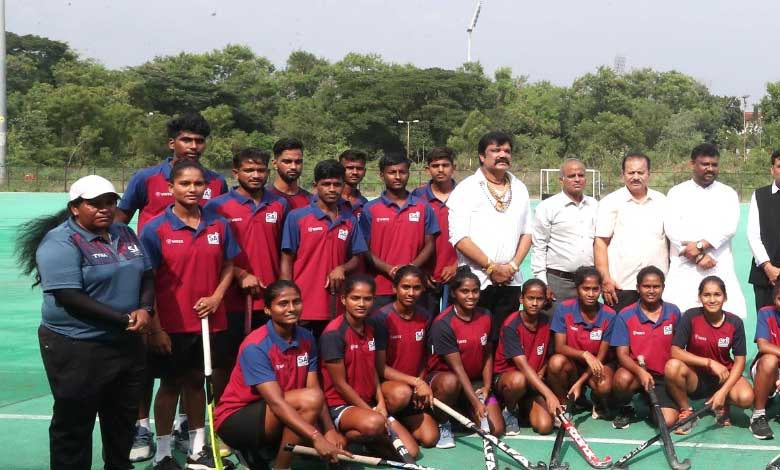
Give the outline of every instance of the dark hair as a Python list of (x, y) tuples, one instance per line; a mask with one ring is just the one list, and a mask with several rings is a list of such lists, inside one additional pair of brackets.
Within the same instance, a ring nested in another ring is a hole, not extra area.
[(345, 176), (345, 168), (337, 161), (333, 159), (321, 160), (315, 165), (313, 173), (315, 185), (320, 180), (331, 178), (337, 178), (343, 180)]
[(454, 291), (461, 287), (465, 281), (471, 279), (479, 286), (481, 285), (479, 278), (474, 274), (468, 266), (464, 265), (457, 268), (456, 272), (453, 278), (449, 283), (449, 287), (452, 295), (453, 295)]
[(719, 276), (711, 275), (704, 278), (700, 283), (698, 289), (698, 293), (700, 296), (703, 292), (704, 286), (709, 283), (713, 283), (717, 284), (725, 296), (727, 296), (726, 287), (724, 282)]
[(367, 154), (361, 150), (353, 149), (348, 149), (344, 151), (339, 155), (339, 161), (360, 161), (365, 163), (367, 160)]
[(397, 270), (394, 277), (392, 281), (393, 285), (396, 286), (400, 283), (403, 278), (410, 275), (417, 277), (421, 280), (424, 280), (424, 274), (422, 270), (418, 267), (414, 265), (409, 264), (401, 267)]
[(437, 160), (443, 159), (447, 159), (450, 163), (454, 163), (455, 153), (453, 149), (449, 147), (433, 147), (429, 152), (426, 157), (426, 161), (429, 165)]
[(196, 161), (187, 159), (185, 160), (180, 160), (175, 163), (172, 168), (169, 179), (169, 183), (173, 183), (176, 177), (178, 177), (184, 170), (192, 168), (200, 171), (203, 178), (206, 179), (206, 174), (205, 170), (202, 165)]
[(302, 153), (304, 149), (303, 144), (300, 140), (294, 138), (282, 138), (275, 142), (273, 146), (273, 151), (274, 157), (278, 157), (286, 150), (301, 150)]
[(25, 275), (33, 275), (34, 281), (32, 288), (38, 285), (42, 282), (37, 266), (36, 253), (38, 248), (46, 234), (67, 220), (71, 215), (70, 207), (77, 205), (83, 200), (80, 198), (68, 203), (67, 207), (61, 210), (56, 213), (35, 218), (24, 223), (16, 228), (17, 236), (15, 242), (15, 256), (21, 268), (21, 272)]
[(650, 170), (651, 166), (651, 162), (650, 158), (646, 155), (640, 152), (628, 152), (622, 159), (621, 164), (621, 168), (624, 173), (625, 171), (625, 167), (627, 160), (632, 159), (638, 159), (640, 158), (645, 160), (647, 165), (647, 169)]
[(587, 278), (591, 277), (595, 277), (600, 286), (603, 282), (603, 277), (601, 273), (593, 266), (581, 266), (574, 272), (574, 281), (575, 287), (578, 287), (584, 283)]
[(301, 293), (300, 288), (293, 282), (289, 280), (278, 280), (273, 282), (264, 289), (264, 298), (265, 306), (270, 308), (273, 301), (286, 289), (293, 289), (300, 297)]
[(211, 127), (205, 118), (200, 113), (186, 113), (168, 121), (167, 126), (168, 137), (175, 140), (181, 132), (189, 132), (203, 136), (204, 138), (209, 136), (211, 132)]
[(691, 159), (692, 161), (699, 157), (720, 157), (719, 151), (717, 146), (713, 144), (709, 143), (703, 143), (698, 145), (692, 150), (691, 155)]
[(411, 165), (411, 161), (406, 157), (405, 153), (401, 152), (391, 152), (393, 153), (388, 153), (382, 156), (379, 161), (378, 164), (380, 172), (384, 171), (386, 167), (392, 166), (400, 164), (406, 164), (408, 170)]
[(513, 141), (511, 136), (506, 133), (499, 131), (492, 131), (483, 135), (480, 139), (478, 143), (478, 154), (483, 155), (488, 145), (493, 144), (498, 145), (509, 144), (510, 148), (513, 148)]
[(345, 295), (352, 291), (356, 285), (361, 284), (365, 284), (371, 287), (371, 293), (375, 293), (376, 289), (376, 285), (375, 281), (373, 277), (367, 274), (363, 273), (355, 274), (348, 277), (345, 281), (343, 285), (343, 291)]
[(233, 168), (238, 169), (244, 161), (249, 161), (260, 162), (267, 166), (269, 166), (270, 156), (267, 152), (255, 147), (249, 147), (243, 149), (233, 157)]
[(537, 278), (531, 278), (524, 282), (521, 289), (521, 296), (525, 295), (527, 291), (531, 288), (536, 286), (541, 287), (545, 295), (547, 291), (547, 285), (541, 280)]
[(776, 160), (780, 159), (780, 151), (779, 149), (775, 149), (771, 154), (770, 159), (770, 165), (774, 165), (776, 161)]
[(643, 268), (639, 271), (636, 277), (637, 285), (641, 284), (645, 277), (650, 275), (654, 275), (658, 276), (663, 286), (665, 283), (665, 275), (662, 270), (655, 266), (651, 265)]

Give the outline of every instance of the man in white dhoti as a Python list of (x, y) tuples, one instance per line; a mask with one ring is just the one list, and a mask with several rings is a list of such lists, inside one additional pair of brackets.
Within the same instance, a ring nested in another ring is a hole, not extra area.
[(735, 189), (716, 181), (719, 173), (719, 151), (715, 145), (704, 143), (694, 148), (691, 154), (692, 179), (671, 188), (667, 196), (667, 210), (663, 226), (670, 243), (670, 263), (663, 300), (676, 304), (683, 312), (687, 309), (700, 306), (697, 296), (699, 283), (705, 276), (714, 275), (720, 277), (726, 284), (727, 301), (723, 308), (742, 318), (746, 318), (746, 303), (734, 267), (731, 242), (737, 228), (739, 217), (739, 199)]

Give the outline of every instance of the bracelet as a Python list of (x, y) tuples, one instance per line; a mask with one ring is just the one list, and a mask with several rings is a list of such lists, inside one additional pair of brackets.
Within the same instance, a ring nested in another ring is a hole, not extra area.
[(483, 270), (487, 270), (494, 262), (488, 257), (487, 259), (487, 263), (484, 265), (483, 266)]
[(519, 271), (519, 267), (518, 266), (514, 261), (515, 260), (510, 260), (507, 264), (513, 269), (515, 273)]
[(496, 267), (495, 263), (491, 262), (490, 263), (485, 270), (485, 273), (489, 276), (492, 274)]
[(704, 258), (705, 254), (703, 253), (701, 253), (697, 255), (695, 259), (695, 264), (697, 264), (698, 265), (700, 261)]

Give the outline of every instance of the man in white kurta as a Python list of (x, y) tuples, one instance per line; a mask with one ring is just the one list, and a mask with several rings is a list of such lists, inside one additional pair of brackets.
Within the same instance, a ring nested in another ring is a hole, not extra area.
[(732, 239), (737, 229), (740, 211), (738, 195), (734, 189), (717, 181), (719, 154), (717, 148), (711, 144), (702, 144), (694, 148), (691, 157), (692, 179), (671, 188), (667, 196), (667, 211), (664, 220), (664, 228), (670, 243), (670, 261), (663, 300), (676, 304), (683, 311), (701, 305), (698, 299), (698, 286), (702, 279), (711, 275), (720, 277), (726, 285), (727, 300), (723, 309), (743, 318), (747, 315), (745, 300), (735, 271), (732, 252)]

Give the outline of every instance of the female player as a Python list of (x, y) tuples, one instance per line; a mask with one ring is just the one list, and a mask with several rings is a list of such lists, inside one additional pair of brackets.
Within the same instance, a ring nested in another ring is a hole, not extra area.
[(423, 447), (429, 448), (434, 446), (438, 439), (438, 426), (433, 416), (424, 412), (426, 408), (430, 409), (432, 402), (432, 391), (424, 379), (424, 369), (427, 352), (426, 338), (430, 319), (428, 315), (418, 304), (424, 290), (425, 275), (421, 269), (413, 265), (402, 266), (395, 274), (393, 284), (396, 301), (382, 307), (373, 314), (368, 321), (374, 326), (377, 343), (377, 368), (379, 375), (384, 381), (381, 386), (386, 406), (389, 414), (397, 417)]
[(777, 393), (778, 373), (780, 366), (780, 283), (776, 283), (772, 291), (773, 305), (761, 308), (757, 315), (755, 338), (758, 348), (758, 354), (754, 360), (751, 369), (754, 387), (754, 409), (750, 423), (751, 433), (758, 439), (772, 439), (773, 435), (766, 416), (766, 405), (768, 400)]
[[(451, 305), (437, 316), (432, 324), (428, 341), (432, 354), (428, 357), (426, 381), (431, 385), (434, 397), (448, 405), (463, 409), (468, 407), (473, 420), (478, 422), (487, 417), (491, 432), (499, 434), (504, 430), (500, 411), (490, 412), (483, 400), (488, 403), (496, 398), (490, 397), (493, 370), (492, 345), (488, 342), (491, 329), (491, 316), (490, 312), (477, 306), (480, 294), (480, 281), (467, 267), (460, 267), (450, 283)], [(443, 418), (439, 425), (440, 436), (436, 448), (451, 448), (455, 446), (449, 419)]]
[[(753, 402), (753, 390), (747, 380), (742, 376), (746, 363), (746, 339), (742, 319), (722, 309), (727, 297), (725, 283), (718, 276), (707, 276), (701, 281), (698, 291), (702, 307), (688, 309), (679, 321), (674, 337), (670, 360), (666, 363), (665, 374), (668, 392), (679, 408), (679, 421), (693, 414), (688, 398), (698, 399), (709, 397), (706, 403), (716, 410), (716, 422), (722, 426), (731, 426), (728, 405), (733, 404), (741, 408), (748, 408)], [(688, 434), (695, 424), (691, 423), (675, 430), (679, 434)]]
[(575, 273), (575, 285), (577, 297), (565, 300), (557, 308), (552, 319), (551, 330), (555, 333), (554, 340), (555, 354), (549, 359), (547, 375), (550, 387), (562, 401), (568, 396), (573, 396), (576, 400), (581, 394), (583, 385), (587, 384), (591, 388), (593, 404), (592, 419), (606, 418), (608, 411), (607, 401), (611, 392), (613, 375), (615, 368), (609, 356), (609, 341), (615, 314), (614, 310), (598, 302), (603, 280), (601, 274), (593, 266), (578, 268)]
[(419, 449), (414, 439), (398, 420), (389, 422), (387, 409), (380, 385), (376, 365), (377, 343), (373, 326), (366, 321), (372, 306), (375, 293), (375, 283), (371, 276), (364, 274), (356, 274), (345, 280), (342, 301), (346, 313), (329, 322), (321, 337), (322, 374), (326, 400), (336, 428), (346, 436), (348, 440), (368, 443), (380, 454), (390, 458), (397, 459), (389, 438), (387, 425), (391, 427), (401, 439), (412, 457), (417, 457)]
[[(240, 452), (252, 470), (268, 468), (261, 455), (278, 448), (273, 468), (286, 469), (291, 467), (292, 454), (278, 447), (280, 443), (298, 444), (303, 440), (312, 444), (321, 457), (335, 462), (339, 453), (349, 455), (341, 449), (347, 442), (335, 429), (324, 400), (317, 374), (318, 356), (314, 337), (308, 330), (297, 325), (302, 311), (301, 292), (292, 281), (278, 280), (269, 285), (264, 292), (264, 312), (270, 316), (270, 321), (254, 331), (242, 342), (238, 359), (215, 413), (215, 426), (224, 442)], [(322, 421), (324, 436), (318, 429), (317, 422)]]
[[(519, 434), (519, 428), (516, 416), (518, 405), (523, 416), (527, 416), (534, 431), (540, 434), (547, 434), (552, 431), (554, 414), (560, 406), (560, 401), (543, 380), (546, 372), (550, 338), (550, 326), (546, 315), (540, 314), (546, 302), (546, 284), (538, 279), (530, 279), (523, 284), (520, 299), (523, 309), (509, 315), (500, 330), (498, 347), (495, 354), (493, 386), (494, 393), (505, 406), (503, 415), (507, 435)], [(488, 408), (499, 408), (499, 403), (491, 403)]]
[(184, 408), (189, 420), (190, 450), (187, 460), (188, 467), (209, 468), (214, 465), (212, 453), (206, 444), (205, 423), (205, 401), (201, 318), (208, 317), (212, 334), (212, 347), (215, 387), (221, 391), (216, 379), (221, 378), (223, 388), (226, 372), (216, 373), (227, 368), (226, 339), (224, 332), (227, 327), (226, 315), (222, 299), (232, 280), (233, 258), (240, 252), (226, 220), (210, 212), (203, 212), (199, 205), (206, 188), (204, 169), (195, 161), (186, 160), (175, 163), (171, 171), (169, 186), (175, 203), (144, 226), (141, 239), (155, 270), (156, 301), (158, 314), (154, 318), (149, 344), (152, 353), (149, 358), (149, 365), (162, 380), (154, 402), (158, 449), (154, 459), (154, 470), (174, 469), (178, 465), (171, 456), (172, 426), (178, 395), (182, 392)]

